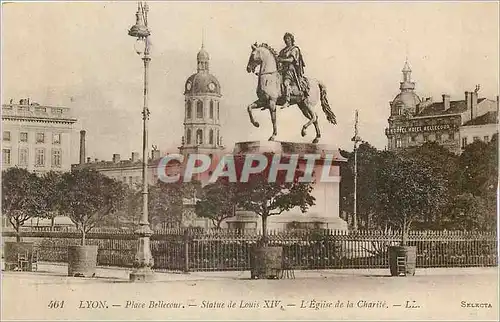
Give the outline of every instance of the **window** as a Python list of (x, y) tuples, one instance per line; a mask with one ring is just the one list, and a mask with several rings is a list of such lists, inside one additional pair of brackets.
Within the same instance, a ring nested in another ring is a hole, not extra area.
[(35, 107), (35, 112), (40, 112), (44, 113), (46, 112), (46, 108), (44, 107)]
[(473, 138), (473, 142), (476, 142), (480, 140), (478, 136), (474, 136)]
[(35, 166), (36, 166), (40, 167), (45, 165), (45, 149), (36, 149), (35, 156)]
[(401, 138), (397, 138), (396, 141), (396, 148), (401, 148), (402, 146), (402, 140)]
[(428, 135), (426, 134), (423, 135), (424, 142), (427, 142), (428, 140)]
[(52, 150), (52, 167), (61, 167), (61, 150), (57, 149), (53, 149), (55, 150)]
[(489, 142), (489, 136), (484, 136), (484, 141), (485, 143)]
[(196, 144), (203, 144), (203, 131), (202, 129), (198, 129), (196, 132)]
[(209, 144), (213, 144), (214, 138), (214, 134), (213, 129), (210, 129), (209, 136)]
[(187, 119), (191, 119), (192, 117), (192, 101), (188, 100), (187, 102), (186, 115)]
[(53, 142), (51, 143), (56, 144), (61, 144), (61, 134), (59, 133), (54, 133), (53, 136)]
[(411, 136), (411, 142), (415, 142), (416, 140), (416, 136)]
[(187, 129), (186, 138), (186, 142), (187, 144), (191, 144), (191, 129)]
[(201, 101), (197, 101), (197, 109), (196, 113), (197, 113), (196, 117), (199, 118), (203, 118), (203, 102)]
[(2, 149), (2, 156), (3, 164), (7, 164), (7, 165), (11, 163), (11, 150), (9, 149)]
[(462, 138), (462, 148), (466, 148), (465, 147), (467, 144), (467, 137), (463, 137), (465, 138)]
[(28, 149), (24, 148), (23, 148), (19, 150), (19, 164), (24, 166), (28, 165)]
[(454, 140), (455, 138), (455, 133), (454, 132), (450, 132), (449, 134), (449, 138), (450, 140)]
[(127, 179), (125, 175), (122, 179), (122, 180), (125, 184), (127, 181)]
[(28, 133), (26, 132), (20, 132), (20, 142), (28, 142)]
[(437, 133), (436, 136), (436, 141), (442, 141), (442, 134), (441, 133)]
[(219, 102), (217, 102), (217, 120), (219, 120), (220, 114), (219, 113), (220, 111), (219, 106)]
[(62, 108), (52, 108), (52, 113), (55, 114), (62, 114), (63, 111)]
[(11, 135), (10, 131), (3, 131), (3, 141), (10, 141), (11, 139)]
[(209, 113), (210, 119), (213, 119), (214, 117), (214, 102), (212, 99), (210, 102), (210, 108)]
[(132, 185), (133, 181), (133, 177), (131, 176), (129, 176), (129, 185)]
[(44, 133), (39, 132), (37, 133), (36, 134), (36, 143), (44, 143)]
[(220, 137), (219, 132), (219, 130), (217, 130), (217, 145), (221, 145)]

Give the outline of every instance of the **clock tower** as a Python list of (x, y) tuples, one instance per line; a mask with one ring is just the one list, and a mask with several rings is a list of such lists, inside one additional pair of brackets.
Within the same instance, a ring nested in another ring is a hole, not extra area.
[(220, 109), (221, 91), (220, 84), (216, 77), (209, 72), (209, 55), (203, 44), (197, 55), (197, 72), (189, 77), (185, 84), (184, 91), (185, 101), (184, 134), (182, 138), (182, 145), (179, 149), (181, 154), (185, 155), (190, 154), (204, 154), (212, 156), (219, 154), (223, 150), (222, 137), (220, 131)]

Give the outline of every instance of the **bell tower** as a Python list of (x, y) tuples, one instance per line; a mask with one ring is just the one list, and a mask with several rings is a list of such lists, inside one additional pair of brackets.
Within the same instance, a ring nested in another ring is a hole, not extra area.
[(184, 134), (182, 138), (182, 144), (179, 148), (181, 154), (185, 155), (192, 154), (204, 154), (212, 156), (220, 154), (224, 147), (222, 141), (220, 118), (220, 102), (222, 97), (220, 83), (214, 75), (210, 74), (209, 67), (210, 57), (203, 43), (197, 55), (197, 72), (189, 77), (185, 84), (184, 93), (185, 99), (184, 112)]

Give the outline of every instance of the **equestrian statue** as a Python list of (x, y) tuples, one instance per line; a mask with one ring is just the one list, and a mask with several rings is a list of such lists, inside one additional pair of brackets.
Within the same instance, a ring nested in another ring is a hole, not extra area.
[(252, 110), (259, 108), (263, 110), (269, 109), (273, 126), (273, 133), (269, 140), (273, 142), (277, 134), (276, 113), (276, 107), (286, 108), (291, 105), (297, 105), (305, 117), (309, 120), (302, 128), (301, 135), (305, 137), (307, 128), (313, 123), (317, 134), (312, 143), (317, 143), (321, 135), (318, 123), (318, 117), (314, 109), (319, 101), (328, 121), (332, 124), (336, 125), (336, 118), (329, 105), (327, 97), (326, 88), (323, 83), (315, 79), (304, 77), (304, 70), (305, 64), (299, 47), (295, 45), (294, 36), (290, 33), (285, 33), (283, 38), (286, 45), (279, 54), (267, 44), (253, 44), (246, 71), (254, 74), (257, 66), (261, 66), (256, 75), (258, 76), (257, 95), (258, 99), (251, 104), (247, 108), (251, 122), (255, 127), (259, 127), (259, 123), (254, 119)]

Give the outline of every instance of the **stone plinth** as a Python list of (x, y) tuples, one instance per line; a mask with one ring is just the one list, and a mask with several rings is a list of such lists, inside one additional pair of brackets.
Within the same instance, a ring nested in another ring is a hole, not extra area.
[[(235, 155), (241, 155), (267, 153), (272, 153), (284, 156), (296, 154), (299, 156), (299, 169), (305, 170), (309, 154), (318, 155), (315, 165), (313, 189), (312, 194), (316, 200), (314, 206), (310, 207), (307, 213), (302, 213), (298, 207), (295, 208), (278, 216), (272, 216), (268, 218), (268, 227), (270, 230), (275, 229), (285, 229), (289, 223), (296, 222), (309, 226), (315, 225), (322, 228), (342, 230), (347, 230), (347, 223), (340, 218), (339, 197), (340, 199), (340, 164), (347, 161), (340, 153), (337, 147), (331, 145), (321, 144), (287, 142), (269, 141), (251, 141), (249, 142), (241, 142), (236, 144), (233, 153)], [(227, 221), (233, 223), (250, 223), (248, 212), (237, 212), (237, 216)], [(327, 182), (319, 180), (324, 170), (327, 174), (329, 179)], [(260, 217), (254, 216), (257, 223), (257, 229), (260, 229), (261, 223)], [(328, 159), (329, 157), (331, 161), (329, 166), (323, 165)], [(327, 167), (326, 171), (323, 167)], [(245, 224), (249, 229), (249, 225)]]

